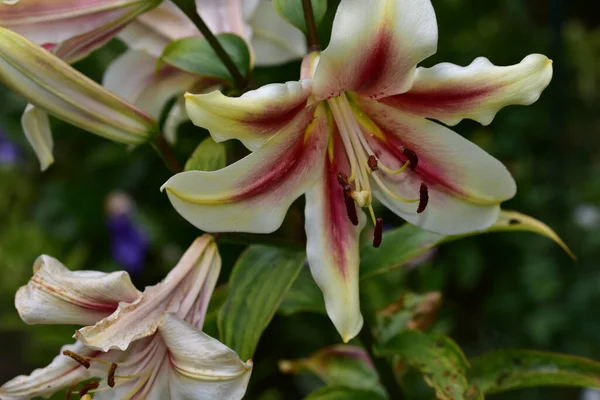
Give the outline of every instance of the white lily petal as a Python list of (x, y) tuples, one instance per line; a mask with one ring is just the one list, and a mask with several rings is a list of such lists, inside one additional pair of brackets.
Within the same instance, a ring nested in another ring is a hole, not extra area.
[(302, 110), (293, 121), (256, 151), (228, 167), (213, 172), (199, 171), (189, 171), (172, 176), (163, 186), (176, 210), (185, 218), (200, 229), (211, 232), (238, 231), (261, 233), (269, 233), (275, 231), (281, 224), (290, 205), (310, 188), (320, 177), (327, 145), (327, 121), (320, 106), (316, 111), (314, 106)]
[(175, 96), (182, 94), (196, 83), (199, 78), (192, 74), (167, 66), (163, 67), (159, 72), (155, 70), (157, 59), (143, 51), (130, 50), (118, 57), (106, 70), (103, 81), (104, 87), (145, 111), (156, 119), (159, 118), (166, 103)]
[(302, 58), (307, 52), (306, 40), (302, 32), (286, 21), (276, 12), (271, 2), (265, 1), (261, 1), (250, 22), (253, 32), (251, 43), (256, 61), (256, 65), (261, 66), (270, 66), (284, 63)]
[(101, 356), (99, 351), (87, 348), (78, 341), (75, 344), (63, 346), (58, 354), (48, 366), (35, 370), (28, 376), (23, 375), (15, 377), (0, 387), (0, 399), (5, 400), (17, 400), (30, 399), (36, 397), (48, 398), (53, 394), (70, 386), (73, 382), (77, 382), (96, 377), (101, 377), (107, 374), (104, 366), (98, 368), (98, 364), (91, 364), (91, 368), (86, 369), (70, 358), (61, 354), (66, 350), (71, 351), (82, 356), (93, 357)]
[(212, 32), (217, 33), (223, 33), (225, 32), (237, 34), (247, 41), (250, 39), (250, 30), (244, 19), (244, 12), (242, 4), (242, 0), (196, 0), (197, 12), (203, 19)]
[(235, 352), (217, 340), (196, 329), (191, 325), (171, 314), (167, 314), (158, 329), (169, 350), (169, 361), (172, 366), (170, 377), (170, 385), (171, 399), (186, 400), (203, 400), (222, 399), (235, 400), (240, 399), (244, 396), (252, 370), (252, 361), (243, 362)]
[(129, 275), (125, 272), (104, 273), (96, 271), (70, 271), (56, 259), (42, 254), (36, 261), (33, 267), (34, 276), (30, 280), (27, 285), (20, 288), (16, 294), (15, 303), (20, 316), (27, 324), (76, 324), (83, 325), (92, 324), (116, 311), (119, 301), (131, 302), (139, 297), (140, 293), (131, 282)]
[(465, 118), (472, 119), (486, 125), (490, 124), (499, 110), (507, 105), (529, 105), (538, 100), (542, 92), (548, 85), (552, 77), (552, 61), (540, 54), (531, 54), (523, 59), (519, 64), (503, 67), (493, 65), (487, 58), (481, 57), (474, 60), (469, 66), (463, 67), (448, 63), (442, 63), (430, 68), (418, 68), (413, 86), (408, 92), (381, 100), (393, 107), (428, 118), (434, 118), (448, 125), (455, 125)]
[(342, 0), (337, 11), (332, 30), (331, 41), (326, 50), (321, 53), (321, 58), (315, 74), (315, 97), (320, 100), (330, 98), (346, 91), (354, 91), (362, 96), (370, 98), (379, 98), (405, 92), (411, 87), (417, 64), (436, 52), (437, 44), (437, 25), (434, 11), (430, 0)]
[(179, 126), (185, 122), (189, 121), (189, 117), (186, 110), (185, 102), (185, 98), (183, 97), (177, 100), (169, 112), (165, 121), (163, 128), (165, 140), (171, 145), (175, 145), (177, 141), (177, 134)]
[(306, 249), (308, 262), (315, 281), (323, 292), (327, 313), (344, 341), (347, 342), (358, 334), (363, 324), (363, 318), (360, 311), (359, 290), (359, 234), (365, 223), (364, 212), (357, 210), (359, 224), (354, 226), (348, 216), (343, 190), (338, 182), (339, 172), (349, 175), (350, 167), (339, 134), (332, 135), (329, 153), (324, 167), (323, 178), (306, 193), (305, 224), (307, 239)]
[(53, 139), (48, 115), (31, 104), (28, 104), (22, 117), (21, 122), (24, 133), (29, 143), (33, 149), (40, 163), (40, 167), (41, 171), (45, 171), (48, 167), (54, 163), (53, 148)]
[(163, 281), (154, 286), (147, 287), (139, 298), (132, 303), (121, 303), (116, 311), (111, 315), (92, 326), (82, 328), (76, 332), (75, 337), (87, 346), (105, 351), (112, 349), (126, 350), (133, 341), (152, 335), (156, 330), (164, 313), (169, 312), (175, 313), (181, 318), (193, 318), (195, 323), (201, 325), (207, 304), (207, 300), (212, 292), (221, 266), (221, 260), (215, 243), (211, 236), (205, 235), (196, 240), (186, 252), (178, 263)]

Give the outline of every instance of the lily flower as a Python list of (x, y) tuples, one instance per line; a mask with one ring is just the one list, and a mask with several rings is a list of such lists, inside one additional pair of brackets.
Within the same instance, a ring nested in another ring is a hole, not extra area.
[(512, 104), (528, 105), (536, 101), (552, 77), (551, 61), (543, 55), (529, 55), (517, 65), (498, 68), (482, 57), (465, 67), (443, 63), (428, 69), (416, 65), (434, 53), (437, 45), (437, 22), (430, 0), (342, 0), (335, 16), (330, 44), (323, 53), (306, 56), (301, 81), (269, 85), (234, 99), (217, 92), (196, 95), (186, 94), (188, 114), (194, 123), (207, 129), (216, 141), (238, 139), (254, 153), (227, 167), (213, 172), (191, 171), (172, 176), (163, 186), (176, 210), (198, 228), (210, 232), (235, 231), (270, 233), (280, 226), (288, 208), (299, 196), (306, 194), (307, 256), (314, 279), (323, 291), (327, 312), (345, 342), (360, 332), (363, 322), (359, 306), (359, 264), (358, 237), (365, 220), (364, 215), (356, 206), (367, 209), (375, 227), (374, 246), (380, 243), (383, 221), (375, 216), (371, 205), (374, 197), (403, 219), (424, 229), (444, 234), (458, 234), (486, 228), (498, 219), (499, 204), (515, 195), (516, 185), (508, 170), (497, 160), (480, 148), (431, 118), (452, 126), (466, 117), (488, 125), (502, 107)]
[[(172, 41), (188, 37), (200, 37), (201, 33), (190, 19), (176, 6), (170, 0), (166, 0), (158, 8), (141, 16), (127, 27), (117, 36), (129, 46), (129, 50), (115, 60), (106, 70), (103, 83), (105, 87), (147, 112), (155, 118), (159, 118), (166, 103), (175, 96), (180, 96), (187, 91), (205, 92), (220, 87), (221, 82), (209, 77), (196, 75), (167, 65), (156, 71), (157, 62), (165, 47)], [(279, 64), (303, 57), (306, 52), (305, 40), (302, 33), (279, 16), (269, 0), (196, 0), (197, 11), (214, 34), (233, 33), (245, 39), (259, 66), (265, 66)], [(164, 131), (166, 139), (173, 144), (176, 140), (176, 132), (178, 125), (188, 120), (183, 102), (177, 102), (169, 112)]]
[(150, 10), (160, 4), (160, 0), (61, 0), (49, 2), (45, 0), (29, 0), (10, 6), (0, 5), (0, 26), (10, 29), (26, 37), (33, 42), (53, 52), (66, 61), (71, 63), (84, 57), (94, 50), (104, 45), (128, 24), (138, 16)]
[[(70, 271), (57, 260), (47, 256), (40, 257), (34, 266), (34, 275), (28, 284), (19, 290), (16, 297), (17, 310), (25, 322), (48, 324), (95, 324), (76, 331), (77, 343), (62, 347), (61, 352), (48, 367), (36, 370), (30, 376), (19, 376), (0, 387), (0, 399), (19, 399), (50, 395), (68, 387), (68, 393), (93, 394), (95, 399), (135, 398), (156, 399), (242, 399), (252, 370), (252, 361), (242, 362), (235, 352), (216, 340), (201, 332), (206, 310), (220, 270), (221, 260), (212, 237), (205, 235), (194, 242), (175, 267), (162, 282), (139, 293), (125, 272), (104, 273), (93, 271)], [(89, 383), (79, 383), (92, 379)]]
[(146, 142), (150, 137), (158, 132), (157, 122), (150, 116), (117, 96), (77, 71), (58, 57), (13, 31), (0, 27), (0, 80), (14, 92), (31, 102), (21, 119), (24, 132), (40, 161), (42, 170), (46, 169), (53, 162), (52, 149), (53, 143), (47, 114), (51, 114), (67, 122), (98, 135), (124, 144), (135, 145)]

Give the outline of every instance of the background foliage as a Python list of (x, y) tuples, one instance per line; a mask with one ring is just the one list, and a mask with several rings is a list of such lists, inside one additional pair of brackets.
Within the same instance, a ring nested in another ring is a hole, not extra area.
[[(500, 347), (529, 348), (567, 353), (600, 360), (600, 270), (598, 266), (600, 251), (600, 4), (584, 0), (434, 0), (440, 31), (439, 52), (424, 63), (428, 66), (444, 61), (465, 65), (482, 54), (498, 65), (516, 63), (529, 53), (544, 53), (554, 60), (555, 78), (538, 103), (530, 107), (513, 107), (500, 113), (489, 128), (466, 120), (455, 129), (507, 164), (519, 186), (519, 194), (503, 208), (518, 210), (548, 223), (562, 236), (579, 258), (574, 263), (552, 241), (526, 233), (496, 233), (459, 240), (433, 251), (421, 262), (364, 283), (362, 297), (367, 299), (365, 315), (390, 303), (380, 294), (438, 291), (444, 294), (434, 332), (454, 338), (469, 358)], [(0, 164), (0, 342), (4, 344), (0, 357), (0, 383), (47, 363), (76, 327), (28, 327), (21, 322), (13, 306), (14, 292), (29, 279), (34, 259), (44, 253), (56, 257), (73, 269), (97, 269), (110, 271), (122, 268), (110, 255), (110, 232), (106, 226), (105, 199), (115, 189), (129, 193), (137, 204), (135, 218), (149, 236), (150, 248), (143, 271), (133, 278), (140, 289), (161, 279), (199, 232), (177, 215), (158, 188), (170, 175), (149, 147), (131, 151), (53, 119), (57, 163), (43, 175), (21, 132), (19, 121), (25, 103), (0, 85), (0, 129), (19, 146), (20, 158), (16, 164)], [(294, 298), (287, 297), (262, 336), (254, 356), (255, 368), (247, 398), (269, 400), (302, 398), (322, 383), (310, 374), (290, 375), (279, 373), (278, 360), (304, 357), (340, 340), (328, 318), (319, 312), (296, 313)], [(125, 49), (117, 40), (75, 66), (99, 82), (107, 64)], [(530, 389), (488, 396), (492, 399), (577, 399), (581, 389)], [(227, 281), (234, 263), (246, 246), (244, 237), (222, 238), (219, 243), (224, 265), (221, 281)], [(182, 127), (176, 151), (181, 160), (188, 158), (207, 133), (188, 124)], [(257, 84), (297, 79), (299, 62), (282, 67), (255, 70)], [(278, 237), (290, 242), (302, 241), (301, 203), (292, 208)], [(431, 398), (433, 393), (416, 373), (410, 390), (415, 398)], [(321, 27), (323, 41), (327, 38), (336, 4), (333, 0)], [(229, 326), (215, 312), (208, 319), (207, 330), (217, 335), (217, 326)], [(244, 153), (240, 146), (228, 144), (229, 162)], [(398, 226), (403, 222), (387, 214), (385, 219)], [(297, 284), (307, 277), (302, 269)], [(295, 268), (292, 254), (289, 268)]]

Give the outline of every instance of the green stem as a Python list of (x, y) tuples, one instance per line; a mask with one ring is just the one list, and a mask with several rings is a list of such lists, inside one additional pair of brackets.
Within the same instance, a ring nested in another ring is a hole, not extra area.
[(175, 174), (179, 173), (183, 171), (183, 169), (177, 158), (175, 156), (170, 146), (166, 141), (163, 135), (160, 134), (156, 136), (156, 139), (152, 142), (152, 146), (159, 155), (167, 167), (171, 172)]
[(183, 0), (175, 0), (174, 2), (191, 20), (199, 30), (232, 76), (234, 83), (237, 89), (244, 90), (248, 85), (247, 79), (242, 75), (232, 59), (209, 28), (204, 21), (196, 11), (195, 2), (187, 2)]
[(403, 393), (397, 382), (395, 375), (387, 360), (383, 357), (376, 356), (373, 352), (374, 338), (369, 326), (366, 323), (359, 334), (359, 337), (363, 345), (371, 358), (380, 378), (381, 383), (385, 387), (390, 399), (397, 400), (402, 400), (405, 398)]
[(304, 14), (307, 31), (307, 37), (308, 51), (311, 52), (320, 50), (320, 45), (318, 37), (318, 33), (317, 29), (311, 0), (302, 0)]

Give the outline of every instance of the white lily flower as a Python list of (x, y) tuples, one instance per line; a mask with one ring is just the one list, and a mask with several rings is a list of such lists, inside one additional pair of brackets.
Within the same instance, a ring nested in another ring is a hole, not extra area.
[[(52, 393), (66, 388), (83, 396), (91, 393), (96, 400), (141, 398), (148, 399), (242, 399), (252, 370), (252, 361), (242, 362), (234, 351), (201, 331), (208, 304), (220, 270), (221, 260), (212, 237), (205, 235), (194, 242), (175, 267), (161, 283), (147, 288), (140, 294), (131, 283), (127, 272), (106, 273), (91, 271), (70, 271), (56, 260), (47, 256), (40, 257), (34, 266), (34, 275), (27, 286), (20, 289), (16, 297), (16, 306), (23, 320), (29, 323), (97, 323), (79, 330), (75, 335), (79, 340), (73, 345), (64, 346), (51, 364), (26, 376), (20, 376), (0, 386), (0, 399), (24, 399), (38, 396), (49, 397)], [(94, 379), (84, 386), (77, 383), (90, 379)]]
[(516, 65), (500, 67), (481, 57), (465, 67), (444, 63), (428, 68), (416, 67), (420, 62), (435, 53), (437, 46), (437, 24), (431, 0), (342, 0), (336, 14), (329, 46), (322, 53), (307, 56), (300, 81), (268, 85), (235, 98), (228, 97), (217, 91), (208, 94), (186, 95), (188, 113), (193, 123), (209, 130), (215, 141), (237, 139), (254, 152), (236, 163), (215, 172), (190, 171), (175, 175), (163, 185), (176, 211), (200, 229), (210, 232), (233, 231), (269, 233), (279, 228), (290, 205), (301, 195), (306, 195), (307, 255), (313, 277), (323, 292), (328, 313), (345, 342), (360, 332), (363, 323), (359, 299), (359, 234), (365, 219), (360, 207), (367, 210), (375, 227), (373, 244), (376, 248), (381, 242), (383, 221), (376, 216), (370, 202), (375, 197), (397, 215), (424, 229), (443, 234), (460, 234), (485, 229), (498, 219), (501, 203), (515, 196), (516, 184), (506, 167), (482, 149), (433, 119), (452, 126), (466, 117), (488, 125), (500, 109), (510, 104), (529, 105), (538, 99), (552, 78), (552, 61), (540, 54), (529, 55)]
[[(119, 37), (131, 48), (111, 64), (106, 71), (103, 84), (109, 89), (147, 112), (155, 118), (159, 117), (167, 101), (190, 90), (201, 93), (213, 90), (220, 83), (215, 80), (193, 74), (165, 65), (158, 74), (155, 70), (156, 63), (167, 44), (174, 40), (201, 35), (190, 19), (176, 6), (170, 0), (166, 0), (158, 8), (141, 16), (120, 33)], [(245, 39), (258, 65), (263, 66), (279, 64), (303, 57), (306, 52), (306, 46), (303, 34), (278, 15), (270, 1), (264, 0), (196, 0), (197, 11), (214, 34), (227, 33), (234, 33)], [(179, 107), (174, 107), (170, 112), (164, 134), (169, 142), (175, 142), (177, 126), (187, 120), (187, 113)]]

